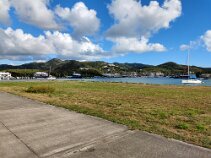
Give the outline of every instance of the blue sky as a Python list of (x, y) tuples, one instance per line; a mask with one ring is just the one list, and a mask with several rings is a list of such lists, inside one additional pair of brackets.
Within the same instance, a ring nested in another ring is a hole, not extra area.
[(182, 64), (186, 64), (187, 56), (187, 50), (190, 49), (191, 55), (191, 65), (207, 67), (211, 67), (211, 0), (159, 0), (155, 1), (145, 0), (138, 1), (132, 0), (85, 0), (81, 1), (73, 0), (38, 0), (34, 1), (20, 0), (0, 0), (0, 41), (0, 64), (20, 64), (33, 61), (44, 61), (56, 57), (63, 59), (88, 60), (101, 60), (109, 62), (134, 62), (155, 65), (170, 61), (176, 62)]

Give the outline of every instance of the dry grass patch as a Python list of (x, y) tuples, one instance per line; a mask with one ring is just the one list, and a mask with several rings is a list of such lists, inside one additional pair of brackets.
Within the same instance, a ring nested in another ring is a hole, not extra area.
[(53, 93), (55, 90), (55, 88), (47, 86), (31, 86), (25, 91), (28, 93)]

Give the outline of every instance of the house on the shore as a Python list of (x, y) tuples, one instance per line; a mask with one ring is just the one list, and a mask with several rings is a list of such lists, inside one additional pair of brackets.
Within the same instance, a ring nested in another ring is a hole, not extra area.
[(8, 80), (12, 78), (12, 77), (11, 73), (7, 72), (0, 72), (0, 80)]
[(49, 74), (45, 72), (36, 72), (34, 75), (35, 78), (48, 78), (49, 76)]
[(164, 73), (160, 72), (147, 72), (143, 73), (144, 76), (153, 77), (164, 77), (165, 76)]
[(202, 78), (209, 79), (211, 78), (211, 74), (202, 74), (200, 77)]

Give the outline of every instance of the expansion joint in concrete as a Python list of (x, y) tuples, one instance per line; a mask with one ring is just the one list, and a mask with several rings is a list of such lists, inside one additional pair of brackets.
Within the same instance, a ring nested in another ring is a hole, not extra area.
[(13, 135), (24, 145), (34, 154), (39, 158), (40, 158), (38, 154), (29, 146), (22, 140), (13, 132), (1, 121), (0, 122), (12, 135)]

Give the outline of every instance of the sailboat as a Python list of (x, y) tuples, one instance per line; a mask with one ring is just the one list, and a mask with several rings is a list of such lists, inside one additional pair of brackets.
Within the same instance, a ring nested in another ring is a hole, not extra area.
[(56, 80), (56, 77), (55, 77), (51, 75), (50, 76), (51, 72), (51, 66), (50, 66), (49, 75), (47, 79), (50, 80)]
[(182, 80), (182, 84), (202, 84), (202, 81), (198, 79), (194, 78), (196, 79), (192, 78), (190, 78), (190, 47), (188, 50), (188, 79), (184, 79)]

